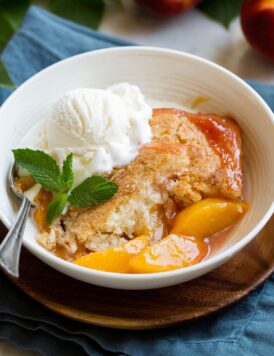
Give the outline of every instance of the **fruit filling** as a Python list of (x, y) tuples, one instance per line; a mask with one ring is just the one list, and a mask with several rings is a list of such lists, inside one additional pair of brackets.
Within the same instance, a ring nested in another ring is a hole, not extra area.
[[(218, 198), (210, 198), (204, 199), (180, 211), (173, 199), (169, 198), (162, 207), (150, 212), (155, 226), (153, 230), (147, 229), (146, 234), (135, 238), (116, 247), (112, 247), (101, 251), (88, 253), (74, 260), (75, 264), (85, 267), (109, 272), (126, 273), (156, 273), (190, 266), (203, 260), (210, 254), (212, 237), (216, 240), (216, 234), (221, 232), (238, 222), (248, 212), (248, 204), (240, 200), (235, 201)], [(48, 233), (50, 229), (46, 222), (48, 206), (53, 194), (42, 188), (33, 200), (37, 205), (34, 214), (34, 218), (40, 231)], [(18, 179), (15, 185), (23, 191), (31, 188), (34, 183), (31, 177), (27, 176)], [(62, 249), (59, 256), (65, 256)]]
[[(236, 223), (240, 218), (244, 216), (248, 209), (247, 203), (240, 201), (230, 201), (222, 199), (212, 198), (203, 200), (186, 208), (179, 212), (174, 220), (170, 233), (165, 237), (156, 242), (148, 235), (141, 236), (134, 239), (117, 247), (113, 247), (99, 252), (91, 253), (74, 261), (75, 264), (85, 267), (107, 271), (123, 273), (151, 273), (167, 271), (193, 265), (203, 260), (209, 255), (211, 248), (211, 236), (226, 229)], [(213, 240), (217, 237), (213, 236)]]
[[(33, 200), (36, 205), (37, 205), (34, 212), (34, 219), (38, 228), (40, 232), (50, 232), (50, 226), (47, 225), (46, 221), (48, 206), (52, 199), (52, 193), (44, 189), (40, 189), (38, 193)], [(21, 192), (25, 192), (32, 188), (35, 184), (34, 180), (31, 176), (27, 175), (28, 176), (23, 176), (16, 179), (14, 184), (16, 189)]]

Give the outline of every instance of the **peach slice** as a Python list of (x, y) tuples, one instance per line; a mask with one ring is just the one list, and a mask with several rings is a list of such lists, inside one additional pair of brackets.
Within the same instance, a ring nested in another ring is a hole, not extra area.
[(208, 255), (209, 251), (209, 246), (203, 241), (199, 241), (197, 238), (171, 234), (166, 237), (157, 243), (147, 247), (135, 257), (130, 260), (129, 265), (132, 273), (151, 273), (162, 272), (186, 267), (198, 263)]
[(47, 215), (48, 207), (52, 199), (52, 193), (43, 189), (41, 189), (34, 199), (34, 202), (38, 205), (34, 212), (34, 219), (38, 227), (41, 232), (50, 232), (50, 228), (46, 223), (46, 219)]
[[(46, 223), (46, 219), (48, 208), (48, 206), (52, 199), (52, 193), (43, 189), (42, 188), (36, 196), (35, 195), (34, 201), (37, 205), (37, 206), (34, 213), (34, 219), (38, 227), (41, 232), (50, 232), (50, 228)], [(14, 184), (16, 189), (21, 192), (24, 192), (28, 190), (34, 186), (35, 182), (32, 176), (23, 176), (15, 180)]]
[(142, 235), (136, 238), (117, 247), (108, 248), (108, 249), (83, 256), (75, 260), (74, 263), (81, 266), (93, 269), (111, 272), (126, 273), (130, 273), (129, 264), (130, 260), (139, 253), (147, 246), (151, 243), (150, 237), (146, 235)]
[(15, 188), (19, 191), (22, 192), (24, 192), (28, 190), (34, 186), (35, 184), (35, 182), (32, 176), (23, 176), (21, 177), (16, 179), (14, 183)]
[(241, 219), (248, 210), (248, 203), (241, 201), (231, 201), (223, 199), (213, 198), (209, 198), (200, 201), (182, 210), (176, 217), (174, 222), (174, 226), (170, 233), (177, 234), (182, 234), (188, 236), (194, 236), (200, 238), (208, 237), (229, 227)]

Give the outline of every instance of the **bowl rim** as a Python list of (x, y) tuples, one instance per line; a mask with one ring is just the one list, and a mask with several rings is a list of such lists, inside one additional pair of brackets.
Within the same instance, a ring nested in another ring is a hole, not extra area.
[[(45, 249), (36, 242), (37, 247), (31, 240), (23, 239), (23, 244), (30, 252), (43, 261), (49, 261), (50, 266), (58, 265), (69, 272), (79, 272), (83, 275), (92, 277), (93, 276), (103, 278), (106, 280), (135, 281), (144, 281), (164, 279), (201, 270), (205, 270), (212, 265), (217, 265), (227, 260), (237, 253), (253, 239), (265, 225), (271, 217), (274, 212), (274, 199), (272, 203), (265, 212), (262, 218), (247, 235), (243, 236), (242, 239), (218, 254), (207, 259), (195, 265), (180, 269), (163, 272), (140, 274), (127, 274), (112, 272), (108, 272), (86, 268), (61, 259)], [(227, 69), (213, 62), (195, 55), (176, 50), (173, 50), (159, 47), (141, 46), (123, 46), (121, 47), (114, 47), (89, 51), (69, 57), (51, 65), (40, 71), (31, 77), (18, 87), (6, 100), (3, 104), (0, 111), (0, 118), (3, 111), (16, 99), (17, 95), (42, 76), (47, 75), (48, 73), (61, 67), (66, 63), (76, 61), (80, 58), (101, 55), (110, 55), (116, 52), (126, 53), (137, 52), (143, 52), (149, 54), (162, 54), (178, 58), (190, 60), (206, 65), (220, 72), (228, 78), (232, 79), (240, 86), (249, 93), (264, 110), (266, 115), (272, 123), (274, 128), (274, 115), (270, 108), (260, 95), (243, 80)], [(12, 224), (0, 207), (0, 219), (9, 230)], [(6, 172), (1, 173), (6, 176)]]

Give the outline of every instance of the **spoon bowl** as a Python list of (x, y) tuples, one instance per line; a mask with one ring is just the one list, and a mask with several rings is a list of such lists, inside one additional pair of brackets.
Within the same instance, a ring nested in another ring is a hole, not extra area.
[(14, 184), (17, 167), (14, 162), (9, 171), (9, 178), (8, 176), (9, 185), (12, 191), (22, 202), (17, 216), (14, 224), (2, 242), (0, 246), (0, 265), (4, 271), (16, 278), (20, 277), (19, 276), (19, 267), (20, 255), (25, 228), (28, 215), (31, 207), (35, 206), (24, 194), (17, 190)]

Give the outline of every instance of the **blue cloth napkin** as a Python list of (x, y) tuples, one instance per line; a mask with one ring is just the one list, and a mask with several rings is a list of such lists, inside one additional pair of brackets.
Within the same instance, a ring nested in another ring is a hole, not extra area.
[[(177, 327), (162, 330), (148, 331), (122, 331), (90, 326), (60, 317), (32, 300), (15, 287), (4, 275), (0, 272), (0, 338), (8, 340), (18, 346), (24, 348), (38, 351), (45, 355), (53, 356), (58, 355), (93, 355), (124, 354), (136, 356), (151, 355), (181, 355), (216, 355), (220, 356), (235, 355), (274, 355), (274, 276), (241, 302), (211, 317)], [(9, 43), (3, 53), (3, 58), (11, 75), (18, 85), (38, 71), (49, 65), (66, 57), (82, 52), (106, 47), (128, 45), (126, 41), (107, 36), (64, 20), (33, 6), (28, 13), (22, 26)], [(249, 82), (256, 89), (274, 110), (274, 89), (270, 86)], [(9, 95), (10, 91), (2, 89), (0, 93), (0, 104)]]

